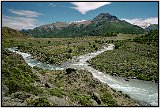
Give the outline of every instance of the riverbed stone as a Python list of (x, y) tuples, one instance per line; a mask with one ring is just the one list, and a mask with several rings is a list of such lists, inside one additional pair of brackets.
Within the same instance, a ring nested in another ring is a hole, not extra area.
[(2, 83), (2, 91), (4, 94), (9, 92), (9, 88), (5, 85)]
[(94, 92), (93, 91), (92, 98), (93, 99), (99, 104), (101, 104), (101, 102), (100, 95), (98, 93)]
[(24, 100), (30, 97), (31, 95), (32, 94), (22, 91), (18, 92), (16, 92), (11, 94), (11, 98), (17, 98), (23, 100)]
[(76, 71), (76, 69), (71, 68), (67, 68), (66, 70), (67, 74), (69, 74)]
[(17, 98), (5, 97), (3, 97), (2, 102), (2, 106), (26, 106), (26, 103), (24, 101)]
[(54, 87), (53, 84), (52, 84), (48, 82), (45, 84), (45, 87), (49, 88), (53, 88)]
[(50, 100), (51, 103), (55, 103), (59, 106), (69, 106), (69, 104), (65, 99), (57, 97), (58, 96), (54, 96), (47, 98), (49, 102)]
[(93, 99), (91, 99), (91, 101), (93, 105), (93, 106), (97, 106), (98, 105), (96, 101)]

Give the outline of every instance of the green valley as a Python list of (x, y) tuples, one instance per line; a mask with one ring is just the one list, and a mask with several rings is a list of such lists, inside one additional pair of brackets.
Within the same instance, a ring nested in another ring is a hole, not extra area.
[(1, 102), (3, 107), (27, 106), (28, 107), (68, 106), (73, 107), (78, 106), (91, 107), (89, 106), (100, 107), (122, 107), (153, 106), (159, 106), (158, 94), (159, 74), (159, 36), (157, 10), (158, 2), (76, 2), (32, 2), (8, 2), (2, 1), (2, 11), (1, 44), (1, 63), (2, 64), (1, 71), (1, 84), (2, 90), (1, 95), (2, 97)]

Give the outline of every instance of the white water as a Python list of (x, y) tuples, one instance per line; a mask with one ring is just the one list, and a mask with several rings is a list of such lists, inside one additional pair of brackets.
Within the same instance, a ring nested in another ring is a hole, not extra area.
[(12, 47), (14, 48), (8, 48), (9, 51), (18, 53), (18, 54), (22, 55), (23, 58), (28, 65), (32, 67), (36, 66), (44, 69), (55, 70), (64, 70), (64, 68), (60, 66), (54, 66), (46, 63), (42, 63), (42, 62), (35, 60), (37, 59), (33, 59), (32, 55), (31, 57), (31, 54), (21, 52), (17, 50), (17, 47)]
[[(158, 106), (158, 84), (155, 83), (150, 81), (145, 81), (134, 79), (130, 79), (130, 81), (125, 81), (124, 78), (120, 77), (115, 77), (101, 72), (91, 67), (87, 62), (87, 61), (104, 52), (105, 51), (114, 49), (114, 45), (110, 43), (108, 47), (103, 47), (105, 48), (101, 50), (96, 52), (83, 55), (80, 56), (73, 60), (69, 63), (67, 63), (67, 67), (69, 67), (77, 69), (83, 69), (88, 71), (92, 73), (94, 77), (100, 80), (101, 82), (106, 83), (112, 88), (116, 90), (121, 91), (126, 94), (127, 94), (132, 98), (139, 101), (143, 101), (148, 103), (152, 105), (153, 106)], [(23, 57), (28, 65), (33, 66), (31, 67), (36, 66), (40, 67), (44, 69), (57, 70), (62, 70), (65, 68), (58, 66), (54, 66), (44, 63), (38, 62), (37, 60), (33, 59), (31, 55), (26, 53), (23, 53), (19, 51), (16, 51), (16, 48), (9, 48), (10, 51), (15, 52), (23, 56)]]
[(79, 69), (83, 69), (88, 71), (92, 73), (94, 77), (100, 80), (101, 82), (106, 83), (112, 88), (116, 90), (121, 91), (126, 94), (127, 94), (132, 98), (139, 101), (143, 101), (148, 103), (152, 105), (153, 106), (158, 106), (158, 84), (155, 83), (150, 81), (145, 81), (134, 79), (130, 79), (130, 81), (125, 81), (124, 78), (120, 77), (115, 77), (101, 72), (95, 69), (90, 66), (89, 65), (86, 61), (87, 61), (104, 52), (105, 51), (109, 50), (113, 50), (114, 49), (114, 45), (110, 43), (108, 47), (104, 47), (104, 49), (100, 51), (98, 51), (94, 53), (84, 54), (86, 55), (79, 56), (76, 60), (72, 61), (74, 63), (70, 63), (69, 67)]

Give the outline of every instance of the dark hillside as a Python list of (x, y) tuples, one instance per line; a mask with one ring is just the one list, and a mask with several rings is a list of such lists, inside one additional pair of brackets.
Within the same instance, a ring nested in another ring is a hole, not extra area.
[(159, 38), (158, 34), (158, 30), (154, 30), (152, 31), (151, 31), (147, 34), (140, 37), (135, 38), (134, 41), (140, 43), (149, 45), (158, 47), (158, 42)]
[(8, 27), (2, 27), (2, 38), (25, 38), (30, 37), (28, 35), (24, 33)]

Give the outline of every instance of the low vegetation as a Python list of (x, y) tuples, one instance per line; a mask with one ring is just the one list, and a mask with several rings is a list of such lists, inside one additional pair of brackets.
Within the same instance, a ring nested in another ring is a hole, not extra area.
[(32, 100), (34, 99), (32, 99), (27, 101), (27, 104), (30, 106), (51, 106), (51, 104), (47, 99), (43, 98), (39, 98), (37, 99)]
[[(93, 52), (102, 48), (102, 46), (106, 44), (106, 43), (110, 43), (114, 42), (111, 40), (123, 40), (136, 37), (140, 35), (120, 34), (116, 35), (118, 36), (112, 36), (110, 35), (114, 35), (114, 33), (108, 33), (111, 37), (107, 37), (99, 36), (89, 37), (65, 38), (12, 38), (11, 36), (8, 38), (4, 38), (2, 41), (3, 48), (14, 47), (18, 47), (22, 52), (26, 52), (32, 54), (34, 58), (35, 58), (40, 61), (49, 63), (50, 64), (60, 64), (68, 60), (73, 58), (74, 56), (78, 56), (82, 54), (87, 54), (85, 53)], [(10, 31), (11, 31), (12, 34), (12, 28)], [(5, 28), (3, 28), (4, 30), (5, 32)], [(5, 37), (4, 35), (3, 37)]]
[[(12, 38), (9, 34), (8, 37), (2, 39), (2, 82), (6, 87), (9, 91), (2, 96), (2, 105), (7, 106), (12, 101), (16, 103), (20, 102), (27, 106), (68, 106), (66, 105), (75, 106), (136, 106), (137, 104), (126, 95), (115, 91), (105, 84), (102, 83), (93, 77), (92, 74), (87, 72), (83, 70), (79, 70), (71, 69), (73, 71), (67, 72), (66, 70), (60, 71), (56, 71), (44, 70), (40, 68), (36, 67), (31, 67), (27, 65), (21, 56), (15, 53), (10, 52), (5, 48), (14, 47), (18, 47), (22, 52), (26, 52), (31, 54), (37, 59), (41, 61), (46, 62), (50, 64), (60, 64), (68, 60), (85, 53), (93, 52), (102, 48), (106, 43), (110, 43), (115, 42), (116, 46), (115, 50), (104, 53), (93, 60), (92, 65), (100, 70), (105, 71), (106, 68), (112, 70), (114, 68), (118, 75), (122, 75), (123, 69), (128, 69), (133, 70), (129, 73), (137, 75), (137, 70), (139, 72), (137, 78), (141, 79), (146, 78), (151, 78), (146, 80), (153, 80), (157, 81), (159, 77), (154, 77), (159, 73), (157, 73), (158, 54), (157, 47), (153, 46), (147, 47), (150, 45), (141, 45), (141, 43), (122, 41), (117, 40), (125, 40), (131, 38), (137, 37), (139, 35), (130, 35), (118, 34), (117, 36), (105, 37), (64, 38), (44, 38), (46, 39), (38, 38)], [(136, 59), (135, 66), (131, 69), (130, 68), (130, 58), (133, 59), (132, 56)], [(148, 61), (146, 61), (146, 47), (148, 52)], [(111, 65), (105, 64), (110, 62)], [(147, 70), (144, 75), (144, 70)], [(129, 74), (125, 73), (125, 75), (131, 75)], [(112, 73), (112, 71), (106, 71)], [(122, 70), (119, 72), (120, 68)], [(150, 75), (152, 77), (147, 77)], [(5, 99), (10, 99), (9, 101)], [(147, 63), (147, 66), (144, 64)], [(125, 62), (125, 58), (127, 58)]]
[(117, 105), (116, 101), (115, 101), (110, 93), (109, 93), (104, 89), (100, 90), (102, 91), (100, 97), (101, 95), (101, 99), (105, 104), (106, 102), (108, 106), (117, 106)]
[(147, 34), (140, 37), (135, 38), (134, 41), (139, 43), (146, 44), (152, 46), (158, 47), (159, 43), (159, 41), (158, 43), (159, 38), (158, 34), (159, 36), (158, 31), (158, 30), (155, 30), (151, 31)]
[(65, 95), (62, 89), (57, 87), (56, 89), (56, 87), (50, 90), (50, 94), (53, 96), (56, 96), (62, 98), (63, 96), (64, 95)]
[[(117, 94), (117, 92), (112, 90), (110, 87), (101, 83), (97, 80), (92, 77), (91, 73), (89, 73), (85, 71), (79, 70), (80, 71), (75, 70), (68, 73), (65, 71), (56, 71), (44, 70), (37, 67), (30, 68), (26, 63), (25, 65), (24, 61), (21, 56), (3, 49), (2, 52), (2, 80), (3, 84), (7, 86), (9, 90), (9, 93), (4, 95), (8, 97), (6, 98), (12, 97), (12, 101), (16, 101), (13, 103), (17, 103), (16, 102), (17, 97), (20, 101), (24, 103), (23, 105), (30, 106), (61, 106), (65, 105), (76, 106), (109, 106), (124, 105), (124, 104), (120, 103), (116, 103), (118, 102), (113, 98), (120, 98), (127, 103), (125, 105), (137, 105), (133, 100), (125, 98), (125, 96), (121, 94), (121, 95)], [(96, 97), (100, 100), (102, 100), (100, 104), (98, 104), (93, 96), (94, 91), (96, 91), (102, 97)], [(2, 104), (6, 103), (3, 99), (5, 97), (2, 97)], [(46, 84), (49, 84), (53, 86), (46, 86)], [(107, 91), (101, 91), (102, 88)], [(53, 99), (56, 98), (56, 100)]]
[(138, 38), (138, 37), (133, 40), (121, 41), (114, 41), (115, 45), (115, 50), (105, 52), (92, 59), (90, 62), (95, 68), (100, 70), (101, 71), (108, 73), (112, 75), (122, 76), (127, 77), (135, 78), (135, 77), (142, 80), (153, 81), (158, 82), (158, 46), (157, 48), (158, 42), (158, 32), (156, 31), (151, 31), (150, 33), (145, 35)]
[(20, 55), (13, 53), (10, 52), (4, 49), (2, 49), (2, 80), (5, 85), (9, 88), (9, 94), (11, 94), (18, 91), (24, 91), (35, 94), (35, 95), (39, 95), (37, 94), (42, 93), (42, 90), (39, 88), (34, 87), (31, 83), (34, 83), (35, 80), (39, 78), (34, 74), (33, 74), (30, 66), (28, 66)]
[(93, 106), (93, 104), (91, 100), (92, 98), (90, 95), (80, 94), (76, 92), (72, 92), (74, 93), (71, 93), (72, 102), (73, 100), (74, 102), (78, 101), (78, 104), (80, 104), (84, 106)]

